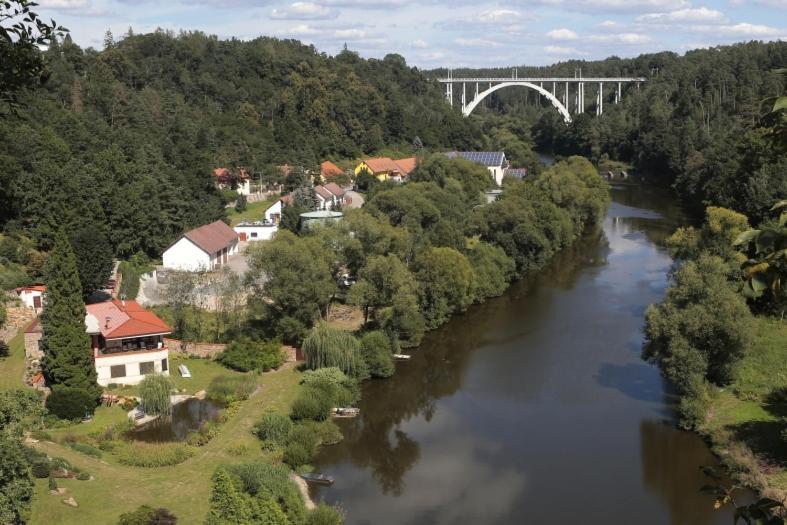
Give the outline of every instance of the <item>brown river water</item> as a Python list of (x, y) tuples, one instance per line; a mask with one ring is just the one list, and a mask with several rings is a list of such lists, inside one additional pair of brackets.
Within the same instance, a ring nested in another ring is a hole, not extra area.
[(648, 187), (620, 186), (612, 188), (613, 202), (601, 229), (560, 254), (542, 273), (514, 284), (504, 296), (479, 305), (427, 335), (409, 362), (399, 362), (395, 378), (366, 382), (359, 418), (339, 421), (346, 439), (340, 444), (323, 448), (315, 463), (318, 471), (333, 475), (337, 482), (330, 488), (313, 488), (315, 498), (344, 507), (348, 525), (505, 524), (638, 524), (704, 525), (732, 523), (729, 510), (713, 511), (711, 499), (698, 491), (706, 482), (698, 467), (717, 463), (699, 436), (676, 429), (671, 390), (655, 366), (640, 360), (644, 309), (664, 295), (671, 259), (658, 243), (686, 220), (670, 196)]

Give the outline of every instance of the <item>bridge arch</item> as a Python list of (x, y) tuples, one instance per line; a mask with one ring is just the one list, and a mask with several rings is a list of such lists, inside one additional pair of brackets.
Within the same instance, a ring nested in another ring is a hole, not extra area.
[(503, 88), (513, 86), (527, 87), (535, 90), (548, 99), (553, 106), (559, 111), (566, 123), (571, 123), (571, 117), (567, 108), (551, 93), (542, 87), (526, 81), (519, 81), (515, 80), (500, 83), (493, 86), (480, 93), (468, 104), (463, 109), (463, 116), (469, 116), (482, 100), (492, 93)]

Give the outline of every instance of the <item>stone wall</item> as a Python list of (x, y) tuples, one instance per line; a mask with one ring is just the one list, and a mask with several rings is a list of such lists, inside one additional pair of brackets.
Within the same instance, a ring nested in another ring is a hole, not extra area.
[(170, 351), (179, 352), (190, 356), (204, 358), (212, 358), (222, 351), (226, 348), (226, 344), (214, 343), (184, 343), (180, 340), (169, 338), (164, 338), (165, 344), (170, 350)]

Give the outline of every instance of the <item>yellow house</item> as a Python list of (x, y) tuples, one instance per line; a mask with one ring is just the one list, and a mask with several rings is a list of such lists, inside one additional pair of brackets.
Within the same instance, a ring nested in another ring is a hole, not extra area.
[(373, 158), (363, 160), (354, 170), (356, 176), (360, 174), (362, 170), (366, 170), (382, 182), (392, 179), (397, 181), (401, 181), (406, 178), (415, 167), (416, 163), (416, 158), (411, 158), (395, 160), (387, 157), (382, 158)]

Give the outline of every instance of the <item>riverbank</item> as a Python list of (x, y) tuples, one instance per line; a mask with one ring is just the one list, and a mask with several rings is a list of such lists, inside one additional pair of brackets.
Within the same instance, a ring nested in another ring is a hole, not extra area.
[(708, 440), (713, 451), (727, 468), (734, 479), (764, 496), (783, 502), (787, 497), (787, 441), (782, 433), (787, 427), (785, 420), (787, 413), (787, 322), (775, 318), (757, 317), (755, 323), (755, 336), (751, 349), (735, 367), (735, 380), (727, 388), (717, 391), (706, 419), (696, 430)]

